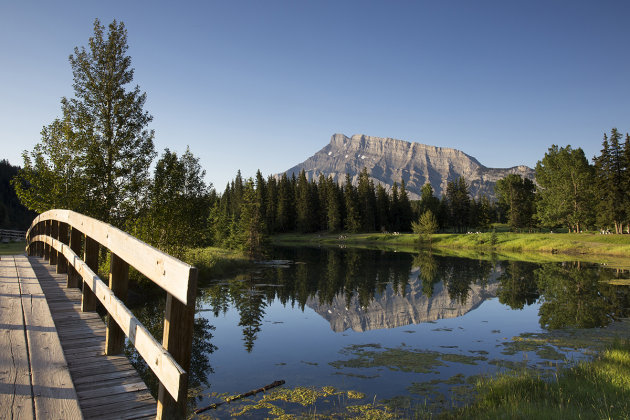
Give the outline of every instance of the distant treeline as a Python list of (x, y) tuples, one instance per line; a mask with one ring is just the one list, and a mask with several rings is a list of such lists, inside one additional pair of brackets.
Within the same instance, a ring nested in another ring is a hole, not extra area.
[(215, 246), (234, 246), (252, 238), (253, 232), (259, 232), (264, 235), (294, 232), (302, 233), (323, 232), (410, 232), (412, 222), (427, 210), (435, 215), (439, 223), (439, 228), (462, 232), (468, 229), (487, 229), (491, 223), (499, 221), (504, 212), (498, 204), (491, 202), (485, 195), (477, 199), (470, 197), (469, 187), (463, 178), (448, 182), (445, 195), (440, 199), (436, 197), (430, 184), (426, 184), (422, 189), (421, 199), (413, 202), (409, 200), (404, 181), (394, 183), (389, 192), (380, 184), (374, 184), (365, 167), (359, 176), (357, 186), (353, 185), (349, 173), (343, 186), (321, 173), (318, 179), (309, 181), (303, 171), (297, 176), (282, 174), (279, 178), (271, 175), (266, 178), (258, 171), (255, 178), (244, 180), (239, 172), (213, 204), (210, 214), (210, 239)]
[(19, 200), (14, 189), (10, 184), (11, 179), (17, 174), (20, 168), (12, 165), (7, 160), (3, 159), (0, 162), (0, 228), (4, 229), (27, 230), (36, 214), (28, 210)]

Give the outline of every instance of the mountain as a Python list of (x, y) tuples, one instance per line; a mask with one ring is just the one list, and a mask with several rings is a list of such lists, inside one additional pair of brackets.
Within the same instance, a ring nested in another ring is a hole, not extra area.
[(492, 199), (495, 197), (494, 188), (496, 181), (512, 173), (534, 180), (534, 170), (526, 166), (517, 166), (509, 168), (487, 168), (473, 157), (456, 149), (432, 146), (389, 138), (384, 138), (361, 135), (346, 136), (342, 134), (333, 134), (330, 143), (305, 161), (287, 170), (287, 176), (297, 175), (304, 169), (308, 179), (316, 179), (322, 173), (341, 183), (345, 182), (346, 173), (350, 174), (352, 181), (356, 185), (360, 171), (365, 167), (375, 183), (379, 183), (388, 189), (396, 182), (404, 180), (410, 199), (419, 199), (422, 186), (430, 181), (436, 195), (440, 196), (445, 192), (448, 181), (454, 181), (462, 175), (469, 185), (472, 197), (486, 195)]

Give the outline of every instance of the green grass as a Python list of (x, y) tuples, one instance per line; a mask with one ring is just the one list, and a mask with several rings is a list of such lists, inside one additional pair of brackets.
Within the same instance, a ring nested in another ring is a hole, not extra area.
[(491, 378), (480, 378), (476, 387), (478, 393), (473, 403), (466, 407), (442, 414), (443, 419), (530, 419), (630, 419), (630, 341), (616, 343), (610, 348), (604, 351), (593, 361), (582, 362), (573, 367), (562, 369), (548, 377), (524, 370)]
[(252, 262), (243, 253), (239, 251), (210, 247), (204, 248), (192, 248), (184, 251), (183, 260), (187, 263), (196, 267), (199, 271), (199, 279), (206, 280), (219, 278), (233, 273), (251, 266)]
[[(594, 233), (573, 234), (569, 233), (525, 233), (497, 232), (495, 242), (492, 241), (492, 232), (475, 234), (456, 234), (448, 233), (432, 235), (431, 246), (436, 254), (457, 255), (470, 258), (487, 258), (491, 253), (505, 258), (537, 262), (565, 261), (569, 259), (587, 262), (604, 263), (621, 268), (630, 266), (630, 235), (602, 235)], [(393, 234), (371, 233), (369, 234), (306, 234), (291, 234), (277, 235), (272, 238), (273, 243), (283, 245), (342, 245), (356, 247), (387, 249), (414, 252), (420, 247), (429, 247), (428, 243), (420, 243), (416, 234)]]
[(25, 251), (25, 244), (24, 240), (19, 242), (0, 243), (0, 255), (10, 255), (23, 254)]

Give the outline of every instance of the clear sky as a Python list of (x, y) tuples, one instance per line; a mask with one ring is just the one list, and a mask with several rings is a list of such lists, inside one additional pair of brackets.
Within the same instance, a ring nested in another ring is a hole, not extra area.
[(136, 83), (148, 94), (146, 108), (154, 117), (156, 151), (166, 148), (182, 153), (188, 144), (207, 172), (207, 178), (220, 192), (240, 167), (245, 177), (253, 176), (258, 168), (266, 175), (281, 172), (306, 159), (328, 143), (333, 133), (373, 135), (460, 149), (489, 167), (534, 166), (551, 144), (581, 146), (589, 159), (599, 152), (603, 135), (615, 126), (625, 134), (630, 129), (630, 1), (531, 1), (351, 1), (345, 0), (321, 1), (60, 1), (0, 0), (0, 157), (20, 166), (22, 150), (31, 150), (40, 139), (39, 131), (60, 114), (60, 97), (73, 95), (71, 70), (68, 59), (75, 46), (86, 46), (96, 17), (106, 26), (114, 19), (125, 22)]

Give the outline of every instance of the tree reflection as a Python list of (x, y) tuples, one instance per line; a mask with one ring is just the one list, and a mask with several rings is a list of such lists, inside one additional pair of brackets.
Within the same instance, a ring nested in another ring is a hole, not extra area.
[(422, 282), (422, 291), (428, 298), (432, 297), (434, 288), (434, 284), (439, 282), (441, 280), (438, 276), (438, 265), (430, 250), (426, 251), (421, 251), (414, 259), (413, 265), (419, 267), (420, 272), (419, 277)]
[(503, 261), (501, 265), (503, 272), (499, 278), (501, 285), (498, 293), (499, 301), (504, 304), (508, 305), (513, 309), (523, 309), (525, 305), (530, 305), (536, 302), (538, 298), (538, 288), (534, 274), (534, 271), (539, 265), (532, 263), (517, 261)]
[(578, 263), (564, 263), (560, 264), (546, 264), (535, 271), (536, 282), (540, 291), (542, 304), (539, 311), (540, 319), (540, 325), (545, 328), (553, 329), (569, 327), (586, 328), (600, 327), (608, 324), (614, 319), (627, 316), (630, 301), (627, 287), (618, 287), (603, 282), (615, 276), (610, 271), (591, 265), (585, 267)]

